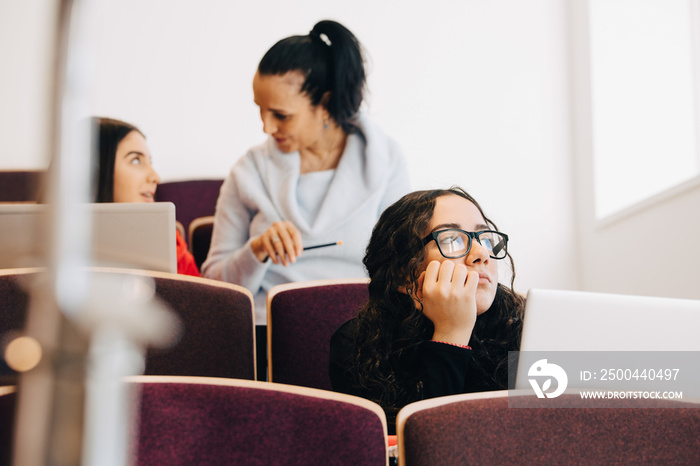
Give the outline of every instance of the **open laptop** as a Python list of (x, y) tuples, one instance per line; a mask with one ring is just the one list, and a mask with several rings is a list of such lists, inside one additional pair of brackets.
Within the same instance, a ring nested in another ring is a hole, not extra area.
[[(88, 209), (91, 215), (93, 228), (92, 235), (92, 265), (133, 268), (177, 273), (175, 206), (169, 202), (161, 203), (114, 203), (84, 204), (79, 207)], [(48, 206), (36, 204), (0, 204), (0, 268), (47, 266), (45, 255), (48, 246), (47, 221)]]
[[(604, 352), (613, 351), (635, 352), (684, 351), (700, 351), (700, 300), (637, 296), (575, 291), (531, 289), (528, 293), (520, 347), (521, 357), (523, 352), (588, 351)], [(520, 358), (516, 388), (526, 388), (530, 386), (526, 379), (530, 361)]]

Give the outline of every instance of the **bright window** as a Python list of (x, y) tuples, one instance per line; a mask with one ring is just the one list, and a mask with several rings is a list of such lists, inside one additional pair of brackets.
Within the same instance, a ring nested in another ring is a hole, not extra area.
[(700, 170), (698, 123), (698, 84), (700, 64), (698, 58), (698, 0), (590, 0), (590, 17), (593, 135), (596, 216), (599, 220), (697, 176)]

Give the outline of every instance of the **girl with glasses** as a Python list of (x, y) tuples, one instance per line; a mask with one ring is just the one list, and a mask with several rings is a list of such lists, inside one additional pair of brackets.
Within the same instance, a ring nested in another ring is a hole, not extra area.
[(331, 338), (330, 376), (334, 390), (367, 398), (384, 406), (392, 431), (397, 413), (406, 404), (423, 399), (455, 394), (508, 388), (508, 351), (518, 351), (525, 300), (513, 290), (514, 268), (509, 286), (499, 282), (498, 260), (507, 259), (512, 270), (512, 259), (507, 251), (508, 236), (501, 233), (473, 198), (460, 187), (447, 190), (418, 191), (405, 196), (384, 211), (374, 229), (363, 261), (370, 278), (368, 303), (355, 318), (343, 325)]

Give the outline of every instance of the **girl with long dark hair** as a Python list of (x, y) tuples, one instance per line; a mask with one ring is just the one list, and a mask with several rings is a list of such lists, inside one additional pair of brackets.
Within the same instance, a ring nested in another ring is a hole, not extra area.
[[(408, 403), (423, 399), (454, 394), (508, 388), (508, 351), (518, 351), (525, 300), (512, 289), (515, 274), (511, 257), (507, 250), (508, 239), (485, 214), (476, 200), (459, 187), (446, 190), (416, 191), (405, 196), (384, 211), (374, 229), (363, 261), (370, 278), (369, 301), (356, 318), (343, 325), (331, 339), (330, 377), (335, 390), (367, 398), (382, 405), (392, 427), (397, 412)], [(500, 283), (498, 262), (503, 259), (510, 261), (512, 274), (509, 285)]]
[[(94, 201), (99, 203), (108, 202), (128, 202), (133, 203), (152, 202), (160, 180), (159, 176), (153, 167), (150, 151), (144, 135), (137, 127), (126, 122), (111, 118), (93, 117), (92, 122), (97, 138), (96, 183)], [(200, 276), (194, 259), (180, 233), (176, 230), (176, 242), (175, 246), (177, 253), (177, 271), (181, 274)]]

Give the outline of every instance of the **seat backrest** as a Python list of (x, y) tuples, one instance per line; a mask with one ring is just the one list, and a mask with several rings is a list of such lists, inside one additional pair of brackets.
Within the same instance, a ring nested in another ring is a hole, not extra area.
[[(255, 380), (255, 356), (253, 300), (250, 291), (240, 286), (202, 278), (166, 273), (125, 269), (93, 268), (94, 273), (129, 274), (151, 277), (155, 283), (156, 295), (170, 307), (182, 323), (182, 335), (176, 345), (167, 349), (148, 349), (146, 357), (145, 373), (153, 375), (174, 375), (220, 377), (229, 377)], [(0, 272), (0, 339), (9, 332), (23, 329), (26, 320), (28, 297), (23, 283), (28, 283), (32, 276), (40, 273), (41, 269), (9, 269)], [(0, 375), (4, 374), (12, 373), (3, 362), (0, 366)]]
[(201, 266), (206, 259), (210, 248), (214, 221), (214, 216), (206, 216), (193, 219), (189, 226), (188, 241), (190, 251), (194, 258), (198, 268), (201, 270)]
[[(126, 379), (140, 396), (140, 406), (133, 411), (140, 414), (134, 425), (138, 430), (134, 432), (136, 465), (167, 464), (220, 464), (371, 465), (387, 465), (387, 430), (384, 414), (379, 406), (361, 398), (302, 387), (233, 379), (192, 377), (135, 376)], [(17, 398), (14, 392), (5, 393), (0, 386), (0, 464), (10, 464), (11, 444)]]
[[(35, 269), (5, 269), (0, 272), (0, 347), (4, 348), (12, 337), (13, 333), (21, 331), (25, 326), (27, 318), (27, 311), (29, 304), (29, 294), (26, 290), (26, 280)], [(17, 382), (16, 372), (9, 368), (4, 359), (4, 350), (0, 356), (0, 385), (11, 385)]]
[(189, 224), (196, 218), (206, 216), (214, 215), (217, 201), (220, 189), (224, 179), (198, 179), (196, 180), (189, 180), (166, 182), (159, 184), (155, 196), (155, 200), (161, 202), (172, 202), (176, 208), (176, 220), (182, 223), (185, 232), (189, 232)]
[(128, 379), (140, 387), (141, 399), (138, 444), (136, 450), (139, 465), (166, 464), (281, 464), (310, 465), (326, 464), (347, 465), (387, 465), (386, 419), (379, 405), (360, 398), (312, 389), (262, 382), (225, 379), (166, 377), (133, 377)]
[(330, 339), (334, 332), (346, 321), (356, 316), (358, 311), (368, 300), (368, 278), (341, 280), (324, 280), (286, 284), (273, 287), (267, 295), (268, 327), (268, 380), (280, 383), (297, 385), (328, 390), (332, 389), (328, 373), (330, 354)]
[(45, 170), (0, 170), (0, 202), (36, 202), (39, 197), (39, 192), (46, 174)]
[(254, 315), (252, 294), (246, 288), (236, 285), (198, 277), (152, 272), (143, 272), (155, 280), (157, 296), (167, 303), (182, 322), (183, 333), (177, 345), (169, 349), (148, 349), (145, 374), (152, 375), (171, 375), (225, 377), (255, 380), (255, 366)]
[[(567, 464), (572, 462), (590, 464), (700, 464), (700, 405), (671, 400), (626, 400), (622, 408), (617, 400), (589, 400), (590, 407), (566, 407), (581, 404), (580, 394), (564, 394), (555, 399), (541, 400), (532, 395), (517, 403), (525, 409), (508, 407), (508, 390), (442, 397), (416, 402), (405, 407), (398, 413), (397, 428), (399, 452), (399, 464), (409, 466), (443, 464), (507, 464), (512, 463)], [(604, 407), (607, 401), (617, 401), (616, 407)], [(549, 403), (556, 402), (556, 407), (543, 407), (542, 401)]]
[(15, 391), (15, 387), (5, 386), (0, 386), (0, 465), (10, 465), (12, 460), (13, 434), (14, 423), (16, 418), (15, 414), (17, 402), (17, 395)]

